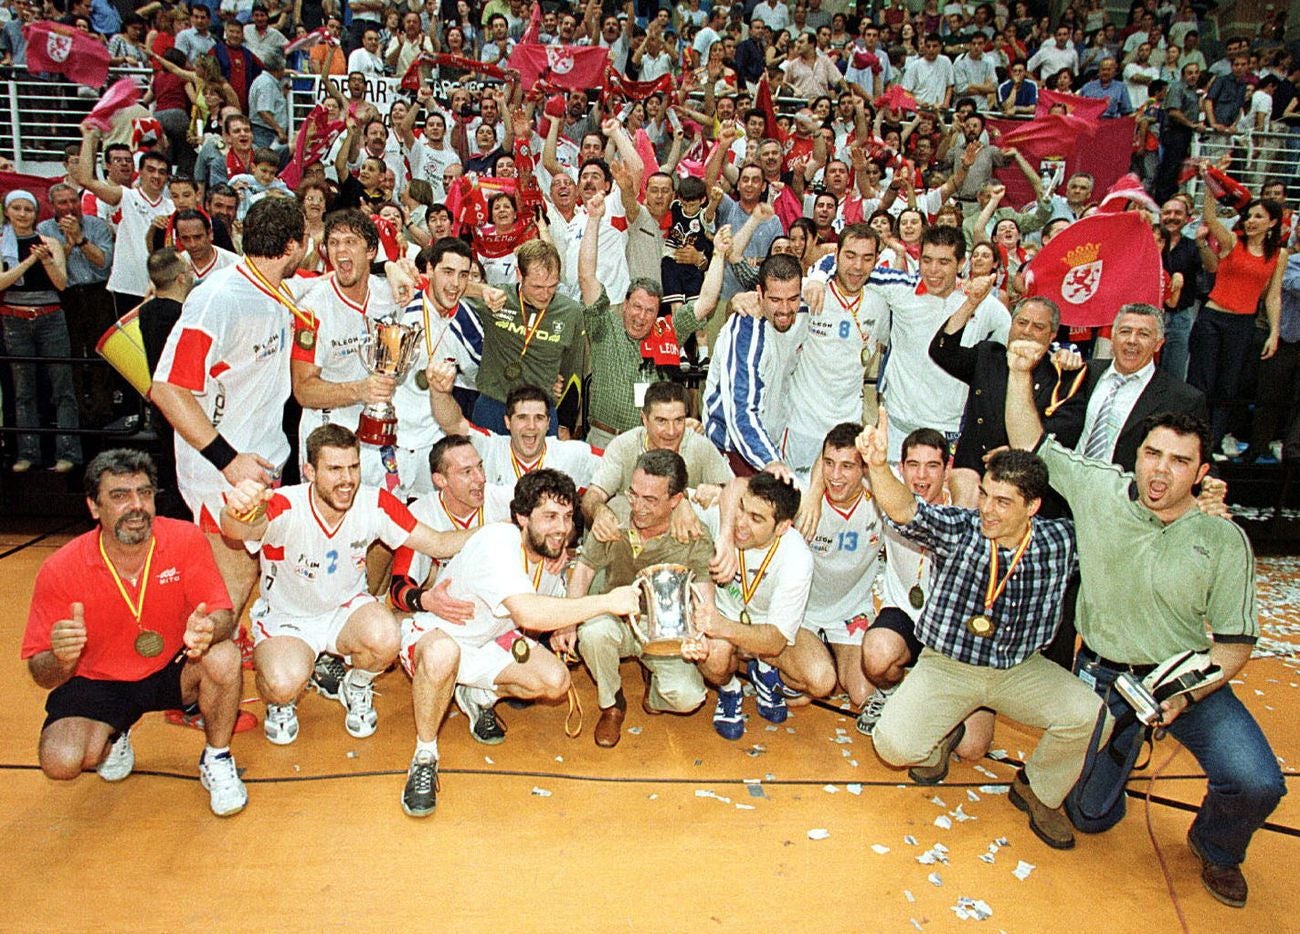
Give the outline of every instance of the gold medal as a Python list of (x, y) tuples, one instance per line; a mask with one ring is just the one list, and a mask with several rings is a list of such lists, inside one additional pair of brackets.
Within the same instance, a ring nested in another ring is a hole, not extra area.
[(305, 351), (309, 351), (313, 350), (316, 344), (316, 334), (313, 330), (299, 329), (296, 334), (296, 342), (298, 347)]
[(860, 356), (861, 363), (865, 368), (869, 363), (872, 354), (870, 346), (864, 346), (861, 351)]
[(993, 621), (987, 616), (983, 614), (976, 614), (969, 619), (967, 623), (967, 627), (970, 632), (977, 637), (982, 638), (988, 638), (994, 634), (996, 627)]
[(525, 637), (519, 636), (513, 643), (511, 647), (511, 653), (515, 661), (520, 664), (525, 664), (529, 660), (531, 653), (530, 647)]
[(522, 366), (517, 362), (511, 362), (503, 367), (503, 372), (506, 379), (513, 382), (521, 377), (523, 372)]
[(426, 372), (423, 370), (417, 370), (415, 377), (415, 382), (420, 391), (427, 391), (430, 386)]
[(747, 626), (752, 624), (752, 619), (747, 609), (748, 608), (742, 608), (739, 614), (739, 622), (742, 624)]
[(134, 640), (135, 651), (141, 656), (147, 658), (152, 658), (161, 654), (164, 648), (164, 639), (161, 633), (150, 629), (142, 628)]
[(923, 608), (925, 600), (925, 593), (918, 583), (909, 589), (908, 596), (910, 605), (915, 609), (919, 610)]

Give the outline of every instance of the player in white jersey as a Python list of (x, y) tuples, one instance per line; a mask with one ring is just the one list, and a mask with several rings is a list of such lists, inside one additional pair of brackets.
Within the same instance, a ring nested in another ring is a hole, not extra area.
[(740, 478), (729, 485), (721, 502), (700, 514), (715, 541), (716, 610), (701, 612), (703, 632), (710, 637), (708, 657), (700, 663), (705, 679), (719, 688), (713, 722), (715, 730), (726, 739), (737, 739), (744, 734), (741, 684), (735, 673), (737, 661), (748, 662), (748, 674), (756, 692), (759, 714), (772, 723), (784, 722), (788, 714), (782, 677), (795, 689), (819, 698), (828, 695), (835, 686), (835, 669), (817, 637), (801, 626), (812, 581), (814, 557), (792, 523), (799, 505), (799, 492), (791, 485), (764, 471), (749, 479)]
[[(468, 437), (463, 435), (447, 435), (434, 444), (428, 457), (432, 484), (436, 492), (418, 498), (408, 506), (418, 520), (434, 529), (446, 531), (476, 529), (485, 524), (510, 521), (509, 505), (513, 488), (487, 485), (481, 457)], [(430, 574), (440, 564), (413, 549), (402, 547), (395, 552), (389, 594), (395, 608), (409, 612), (430, 611), (451, 618), (445, 602), (438, 602), (449, 582), (445, 579), (439, 582), (436, 590), (430, 586)]]
[(240, 260), (238, 255), (213, 244), (211, 222), (205, 213), (191, 209), (177, 212), (172, 222), (173, 237), (177, 248), (192, 271), (194, 288), (202, 285), (213, 272), (236, 264)]
[(291, 451), (281, 425), (281, 414), (290, 392), (289, 345), (294, 333), (295, 300), (286, 280), (294, 274), (304, 254), (304, 215), (293, 199), (266, 199), (251, 208), (245, 229), (245, 261), (212, 274), (206, 286), (190, 293), (156, 367), (150, 396), (176, 430), (175, 448), (179, 491), (208, 538), (239, 619), (257, 577), (257, 564), (239, 542), (224, 541), (217, 521), (226, 495), (240, 480), (251, 479), (268, 486), (276, 480)]
[[(367, 320), (391, 319), (397, 310), (388, 283), (369, 272), (380, 247), (377, 229), (369, 216), (355, 208), (333, 212), (326, 218), (323, 245), (335, 274), (317, 281), (303, 296), (299, 304), (313, 316), (309, 335), (300, 328), (291, 355), (291, 372), (294, 396), (303, 408), (299, 431), (299, 458), (305, 458), (307, 436), (320, 425), (334, 423), (355, 431), (364, 405), (386, 403), (393, 399), (397, 383), (391, 376), (368, 373), (362, 362), (363, 345), (368, 341)], [(362, 443), (362, 482), (392, 490), (398, 485), (388, 482), (380, 446)]]
[(862, 393), (865, 368), (888, 327), (888, 319), (879, 317), (880, 305), (865, 301), (865, 284), (874, 267), (879, 250), (879, 236), (866, 223), (846, 226), (839, 236), (834, 277), (829, 281), (821, 310), (809, 315), (790, 385), (790, 414), (784, 448), (785, 461), (796, 473), (806, 476), (819, 456), (826, 433), (836, 424), (862, 421)]
[(521, 385), (508, 392), (505, 403), (507, 435), (494, 434), (468, 422), (450, 393), (456, 369), (446, 361), (435, 361), (428, 370), (434, 414), (446, 434), (467, 434), (482, 457), (488, 485), (511, 488), (522, 475), (544, 467), (554, 468), (570, 476), (580, 490), (586, 489), (600, 460), (586, 442), (560, 439), (546, 434), (550, 424), (550, 399), (540, 387)]
[(366, 591), (366, 553), (376, 538), (393, 548), (405, 545), (440, 558), (454, 554), (467, 538), (466, 533), (438, 532), (422, 524), (386, 489), (361, 484), (359, 443), (354, 433), (338, 424), (317, 427), (307, 440), (306, 482), (276, 492), (255, 480), (245, 479), (230, 494), (220, 521), (228, 538), (260, 544), (261, 592), (251, 612), (257, 687), (267, 706), (264, 728), (269, 742), (281, 745), (295, 741), (299, 728), (295, 702), (310, 678), (317, 656), (323, 652), (344, 657), (352, 663), (343, 679), (338, 698), (346, 710), (345, 729), (359, 739), (372, 735), (378, 723), (372, 700), (373, 682), (396, 658), (401, 633), (392, 612)]
[(872, 593), (877, 577), (881, 547), (882, 523), (870, 493), (864, 486), (865, 465), (854, 443), (862, 427), (856, 421), (837, 424), (826, 436), (809, 495), (821, 497), (820, 517), (809, 545), (814, 560), (813, 581), (802, 625), (829, 645), (839, 683), (847, 692), (855, 708), (865, 703), (872, 687), (865, 676), (862, 648), (865, 632), (876, 615)]
[[(957, 274), (965, 254), (965, 242), (960, 230), (949, 227), (930, 227), (922, 235), (920, 275), (877, 268), (868, 281), (866, 304), (875, 306), (874, 316), (889, 321), (888, 336), (890, 355), (882, 375), (882, 394), (898, 431), (891, 433), (890, 461), (899, 459), (902, 439), (917, 428), (931, 427), (943, 432), (952, 441), (956, 440), (969, 388), (940, 369), (929, 357), (929, 345), (935, 333), (968, 298), (958, 286)], [(1010, 314), (992, 292), (975, 306), (961, 338), (962, 346), (972, 346), (989, 337), (1005, 344), (1010, 328)]]
[[(802, 332), (801, 298), (802, 264), (792, 257), (780, 254), (769, 257), (760, 267), (757, 295), (759, 308), (756, 314), (733, 314), (722, 327), (714, 346), (703, 398), (703, 413), (706, 435), (725, 456), (738, 477), (769, 468), (788, 476), (780, 451), (780, 442), (788, 420), (788, 384)], [(741, 296), (734, 297), (733, 306), (743, 305)]]
[(71, 164), (69, 174), (74, 182), (108, 204), (117, 206), (120, 211), (112, 268), (106, 287), (115, 294), (119, 313), (124, 314), (148, 293), (149, 281), (146, 267), (148, 255), (146, 236), (156, 217), (170, 217), (176, 208), (165, 192), (170, 173), (170, 161), (162, 154), (151, 150), (141, 156), (138, 189), (93, 177), (100, 130), (83, 123), (81, 129), (83, 137), (79, 160)]
[(492, 709), (498, 697), (560, 699), (571, 689), (568, 668), (553, 654), (524, 633), (548, 632), (577, 624), (605, 613), (622, 616), (639, 611), (639, 594), (634, 587), (619, 587), (604, 595), (564, 599), (563, 565), (572, 532), (577, 493), (572, 480), (555, 469), (543, 468), (525, 475), (515, 486), (511, 509), (512, 521), (483, 527), (442, 571), (451, 581), (450, 596), (473, 603), (472, 615), (460, 623), (429, 613), (418, 613), (403, 624), (400, 660), (413, 680), (413, 705), (418, 739), (402, 801), (405, 812), (417, 817), (432, 813), (437, 798), (437, 734), (453, 695), (468, 717), (471, 736), (489, 745), (504, 741), (504, 730)]

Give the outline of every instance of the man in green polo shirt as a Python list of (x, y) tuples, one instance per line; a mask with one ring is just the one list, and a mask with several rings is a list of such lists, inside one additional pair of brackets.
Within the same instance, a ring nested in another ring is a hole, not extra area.
[(556, 293), (561, 279), (561, 258), (554, 246), (541, 240), (528, 240), (517, 249), (519, 283), (500, 289), (484, 286), (475, 298), (467, 291), (466, 302), (481, 320), (483, 332), (482, 357), (476, 384), (479, 394), (471, 417), (474, 423), (497, 434), (503, 433), (506, 394), (523, 384), (541, 386), (550, 394), (558, 379), (579, 375), (585, 342), (584, 316), (604, 313), (609, 307), (608, 298), (596, 275), (596, 238), (592, 237), (580, 253), (578, 269), (582, 303)]
[[(1209, 468), (1209, 433), (1204, 421), (1184, 414), (1162, 413), (1149, 417), (1133, 475), (1065, 448), (1044, 434), (1032, 399), (1031, 373), (1045, 348), (1031, 341), (1014, 341), (1008, 348), (1009, 379), (1005, 415), (1008, 436), (1013, 447), (1035, 450), (1049, 468), (1051, 485), (1066, 498), (1074, 514), (1081, 578), (1077, 627), (1083, 642), (1075, 662), (1075, 672), (1099, 694), (1118, 718), (1128, 705), (1110, 686), (1123, 671), (1141, 678), (1162, 661), (1189, 650), (1204, 652), (1223, 670), (1221, 680), (1163, 701), (1161, 725), (1194, 755), (1208, 777), (1208, 791), (1188, 834), (1188, 843), (1202, 864), (1202, 884), (1220, 901), (1240, 908), (1247, 899), (1247, 884), (1239, 868), (1251, 838), (1287, 791), (1273, 752), (1254, 718), (1236, 697), (1229, 682), (1245, 666), (1258, 635), (1254, 557), (1245, 535), (1234, 523), (1198, 510), (1195, 496)], [(1081, 832), (1102, 832), (1120, 821), (1125, 813), (1125, 795), (1110, 793), (1125, 781), (1123, 761), (1142, 733), (1137, 725), (1110, 738), (1113, 755), (1102, 749), (1067, 800), (1067, 814)]]
[[(615, 436), (637, 426), (647, 386), (666, 378), (647, 344), (668, 336), (675, 345), (678, 335), (690, 335), (703, 326), (718, 305), (732, 230), (724, 225), (715, 236), (713, 256), (697, 299), (681, 304), (672, 317), (670, 332), (658, 319), (663, 289), (656, 280), (644, 278), (633, 279), (621, 308), (588, 306), (586, 310), (586, 327), (592, 354), (592, 379), (590, 391), (587, 440), (595, 448), (606, 448)], [(584, 243), (597, 235), (604, 206), (589, 211)], [(673, 350), (673, 366), (677, 365), (677, 352)]]

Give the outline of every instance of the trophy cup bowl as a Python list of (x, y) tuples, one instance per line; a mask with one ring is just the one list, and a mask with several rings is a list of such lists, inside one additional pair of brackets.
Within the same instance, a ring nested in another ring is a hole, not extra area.
[(679, 564), (664, 563), (649, 566), (639, 571), (632, 584), (641, 590), (642, 611), (640, 618), (628, 617), (628, 623), (641, 646), (643, 654), (654, 656), (681, 656), (683, 640), (698, 639), (701, 635), (694, 624), (694, 610), (699, 598), (694, 586), (695, 575), (691, 569)]
[[(424, 331), (422, 324), (402, 324), (394, 320), (377, 320), (366, 318), (367, 337), (358, 349), (359, 359), (369, 374), (391, 377), (400, 383), (410, 370), (418, 352)], [(391, 446), (396, 444), (397, 414), (391, 402), (366, 404), (360, 415), (356, 434), (363, 443), (379, 446)]]

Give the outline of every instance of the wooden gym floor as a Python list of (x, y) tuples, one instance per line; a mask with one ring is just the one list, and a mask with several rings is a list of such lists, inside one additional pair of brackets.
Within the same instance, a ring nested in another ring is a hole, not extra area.
[[(1145, 801), (1131, 796), (1126, 821), (1062, 854), (1040, 843), (1004, 793), (1014, 767), (994, 759), (954, 765), (945, 785), (925, 790), (881, 764), (849, 715), (819, 706), (796, 710), (782, 727), (772, 727), (752, 712), (744, 740), (731, 744), (712, 733), (708, 708), (691, 717), (646, 717), (640, 709), (641, 680), (632, 662), (622, 668), (630, 707), (620, 746), (604, 751), (591, 741), (596, 695), (586, 671), (574, 673), (588, 716), (583, 736), (568, 740), (559, 707), (499, 708), (510, 729), (506, 744), (488, 748), (472, 741), (459, 714), (445, 724), (441, 741), (442, 791), (434, 817), (407, 819), (398, 806), (413, 742), (409, 681), (397, 670), (378, 681), (379, 732), (356, 741), (343, 730), (341, 707), (312, 694), (300, 703), (302, 731), (294, 746), (272, 747), (258, 730), (236, 736), (234, 750), (251, 793), (247, 811), (226, 821), (212, 817), (195, 772), (202, 736), (149, 714), (135, 731), (136, 773), (116, 787), (88, 774), (69, 784), (47, 781), (35, 766), (44, 693), (33, 685), (18, 654), (34, 572), (68, 534), (31, 541), (35, 531), (1, 532), (0, 674), (15, 690), (0, 710), (0, 833), (11, 842), (0, 873), (0, 931), (191, 930), (699, 931), (795, 930), (803, 933), (926, 930), (1177, 932), (1179, 905), (1193, 931), (1300, 931), (1292, 901), (1300, 852), (1300, 718), (1300, 558), (1261, 559), (1261, 604), (1266, 638), (1236, 688), (1270, 737), (1293, 790), (1254, 841), (1244, 868), (1252, 890), (1245, 910), (1226, 909), (1204, 892), (1184, 837), (1205, 782), (1190, 754), (1179, 752), (1156, 782), (1149, 826), (1174, 882), (1170, 896), (1147, 827)], [(1035, 742), (1033, 731), (1000, 720), (994, 746), (1019, 759)], [(959, 899), (981, 900), (993, 913), (983, 922), (958, 917)], [(1180, 747), (1170, 739), (1158, 744), (1153, 763), (1161, 767)], [(262, 716), (248, 676), (246, 709)], [(919, 863), (939, 843), (947, 862)], [(1151, 782), (1139, 776), (1130, 791), (1145, 794)]]

